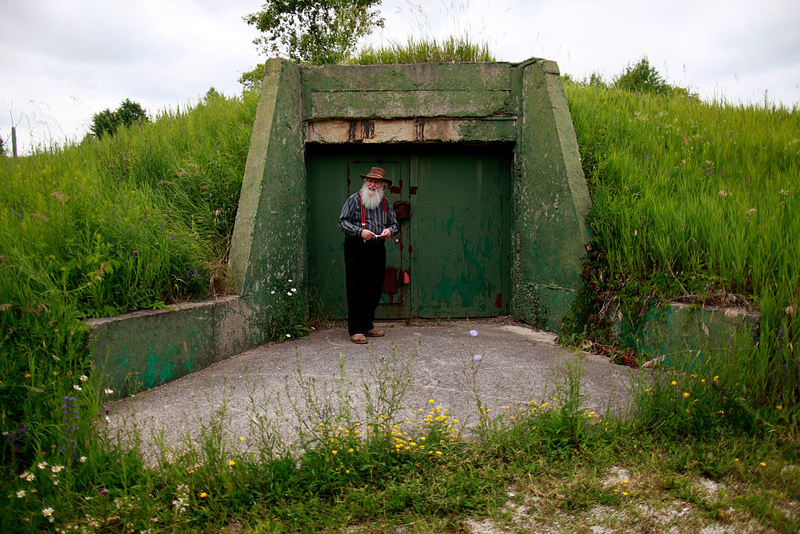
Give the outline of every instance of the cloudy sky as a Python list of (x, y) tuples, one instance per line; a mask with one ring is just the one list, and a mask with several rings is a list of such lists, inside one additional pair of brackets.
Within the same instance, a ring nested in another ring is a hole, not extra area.
[[(212, 86), (228, 96), (240, 93), (239, 76), (265, 59), (251, 42), (258, 34), (241, 17), (259, 9), (263, 0), (0, 0), (0, 137), (9, 140), (12, 123), (17, 126), (18, 147), (22, 154), (32, 147), (78, 140), (87, 132), (93, 114), (107, 108), (115, 109), (125, 97), (141, 103), (151, 115), (167, 108), (175, 109), (193, 104)], [(558, 61), (561, 71), (581, 80), (596, 71), (608, 81), (646, 54), (654, 67), (673, 84), (689, 87), (705, 98), (739, 104), (774, 102), (789, 106), (800, 103), (800, 3), (796, 0), (420, 0), (384, 0), (381, 12), (387, 22), (368, 39), (373, 45), (407, 41), (408, 36), (434, 38), (467, 33), (487, 42), (499, 60), (515, 62), (535, 56)]]

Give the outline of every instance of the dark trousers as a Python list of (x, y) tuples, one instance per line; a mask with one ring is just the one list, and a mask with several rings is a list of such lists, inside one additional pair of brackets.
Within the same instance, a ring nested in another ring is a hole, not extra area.
[(376, 309), (381, 297), (386, 266), (386, 251), (384, 241), (376, 239), (366, 243), (360, 238), (349, 238), (345, 239), (344, 248), (346, 279), (346, 288), (348, 311), (348, 331), (351, 336), (358, 333), (363, 333), (374, 328), (373, 322)]

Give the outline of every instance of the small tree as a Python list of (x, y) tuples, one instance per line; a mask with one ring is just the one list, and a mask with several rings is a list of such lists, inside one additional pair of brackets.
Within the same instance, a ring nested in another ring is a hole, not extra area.
[(243, 90), (246, 91), (257, 88), (260, 88), (265, 72), (265, 63), (260, 63), (252, 70), (244, 73), (239, 77), (238, 82), (243, 85)]
[(145, 111), (140, 104), (129, 99), (125, 99), (118, 108), (114, 111), (107, 109), (93, 115), (90, 130), (95, 137), (101, 138), (106, 134), (113, 136), (120, 127), (128, 127), (134, 123), (139, 124), (150, 122)]
[(623, 73), (614, 81), (614, 87), (633, 92), (646, 92), (660, 94), (666, 94), (671, 92), (672, 88), (650, 64), (647, 56), (643, 56), (634, 66), (628, 65)]
[(265, 35), (255, 39), (254, 44), (261, 47), (266, 54), (287, 54), (290, 60), (315, 65), (340, 63), (350, 55), (360, 38), (370, 33), (374, 27), (383, 25), (383, 20), (377, 10), (382, 0), (267, 0), (260, 10), (243, 17), (246, 23), (254, 26)]

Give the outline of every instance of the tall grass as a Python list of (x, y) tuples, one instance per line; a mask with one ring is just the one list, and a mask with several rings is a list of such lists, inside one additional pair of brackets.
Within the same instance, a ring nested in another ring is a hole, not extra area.
[(800, 115), (797, 108), (734, 106), (719, 102), (709, 104), (679, 96), (657, 96), (569, 83), (566, 88), (593, 203), (588, 220), (597, 254), (587, 276), (587, 286), (598, 298), (583, 313), (589, 317), (615, 296), (628, 304), (624, 311), (633, 320), (645, 305), (678, 298), (698, 303), (749, 304), (761, 311), (760, 334), (755, 344), (734, 354), (718, 355), (719, 365), (733, 365), (744, 395), (758, 405), (795, 405), (800, 391), (800, 263)]
[(496, 61), (487, 44), (473, 41), (468, 36), (457, 38), (452, 36), (440, 42), (435, 39), (418, 39), (410, 38), (406, 44), (393, 43), (387, 46), (379, 47), (368, 46), (360, 50), (358, 54), (349, 60), (348, 64), (369, 65), (392, 64), (435, 63), (470, 62), (487, 62)]
[(88, 373), (85, 318), (156, 307), (225, 290), (225, 265), (258, 94), (245, 94), (241, 99), (210, 95), (192, 109), (164, 111), (151, 123), (118, 131), (115, 136), (100, 140), (88, 138), (76, 146), (43, 148), (29, 158), (0, 158), (0, 392), (0, 428), (15, 434), (14, 444), (7, 440), (0, 451), (1, 465), (15, 464), (15, 458), (26, 458), (52, 436), (50, 421), (57, 420), (62, 398), (70, 393), (75, 377)]

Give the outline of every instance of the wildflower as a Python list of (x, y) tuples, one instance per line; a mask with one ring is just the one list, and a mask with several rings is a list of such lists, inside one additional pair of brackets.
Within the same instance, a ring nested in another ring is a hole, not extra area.
[(338, 451), (336, 450), (331, 450), (331, 454), (336, 455), (338, 454)]
[(83, 456), (82, 455), (79, 459), (79, 460), (81, 463), (85, 463), (87, 461), (87, 457)]
[(482, 355), (480, 354), (476, 354), (473, 356), (473, 360), (476, 361), (481, 361), (482, 359)]
[(791, 315), (790, 316), (794, 314), (795, 310), (793, 306), (790, 305), (786, 307), (784, 311), (787, 315)]
[(207, 497), (207, 493), (205, 492), (201, 492), (199, 495), (200, 498), (205, 498)]
[(284, 336), (287, 338), (291, 338), (292, 337), (290, 333), (288, 333)]
[(736, 463), (738, 463), (740, 461), (739, 458), (735, 458), (734, 461)]
[(764, 462), (760, 462), (760, 466), (762, 467), (766, 467), (767, 464)]
[(690, 395), (690, 393), (686, 392), (684, 392), (683, 395), (684, 398), (688, 398)]
[(473, 329), (472, 328), (469, 332), (469, 334), (471, 337), (475, 337), (478, 336), (478, 331)]
[(428, 403), (431, 404), (433, 404), (435, 402), (434, 399), (429, 399)]
[(718, 196), (724, 197), (722, 198), (729, 196), (729, 193), (725, 190), (720, 190), (718, 194), (720, 195)]
[(107, 388), (104, 391), (104, 392), (106, 395), (110, 395), (114, 393), (115, 392), (111, 389)]
[(28, 482), (31, 482), (35, 479), (35, 475), (26, 471), (22, 475), (21, 473), (20, 477)]
[(236, 465), (236, 462), (232, 460), (231, 459), (228, 463), (228, 465), (232, 467)]
[(16, 497), (18, 498), (22, 498), (26, 495), (26, 491), (24, 490), (20, 490), (16, 492)]
[(56, 466), (52, 466), (51, 469), (52, 473), (56, 474), (63, 470), (63, 466), (59, 465), (54, 465)]
[(674, 379), (671, 383), (672, 386), (676, 386), (677, 384), (677, 383)]
[(49, 507), (42, 510), (42, 514), (46, 519), (47, 517), (48, 521), (52, 523), (54, 520), (53, 516), (54, 510), (53, 508)]
[(719, 377), (720, 376), (716, 375), (713, 380), (714, 382), (718, 382), (719, 378)]
[(24, 375), (25, 380), (26, 379), (30, 379), (32, 375), (31, 374), (26, 372)]
[(88, 380), (88, 377), (85, 375), (81, 375), (79, 378), (81, 382), (84, 382)]
[(47, 466), (48, 465), (47, 462), (40, 462), (37, 466), (40, 470), (43, 469), (45, 469)]
[(782, 405), (777, 405), (776, 408), (778, 410), (782, 410)]
[(441, 451), (437, 451), (434, 453), (438, 456), (441, 456), (442, 454), (442, 452)]
[(628, 496), (628, 492), (623, 492), (623, 496)]
[(138, 254), (138, 250), (135, 249), (131, 252), (134, 254)]
[(74, 389), (78, 391), (82, 391), (82, 389), (80, 385), (76, 384), (73, 387)]
[(239, 439), (242, 443), (243, 442), (245, 441), (245, 438), (242, 436), (240, 436)]

